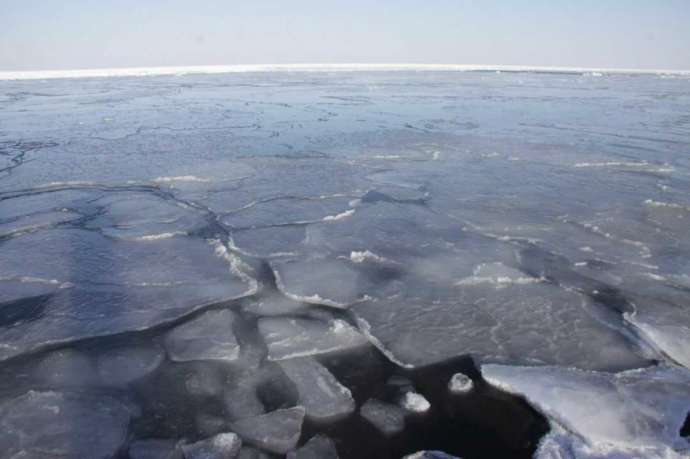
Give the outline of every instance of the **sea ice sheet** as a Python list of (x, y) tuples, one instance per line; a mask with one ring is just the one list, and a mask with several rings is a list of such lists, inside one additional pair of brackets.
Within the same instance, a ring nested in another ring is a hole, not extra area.
[[(367, 420), (348, 414), (355, 406), (342, 384), (359, 396), (401, 403), (390, 394), (371, 393), (397, 364), (412, 367), (409, 380), (384, 386), (398, 396), (417, 390), (434, 404), (427, 414), (406, 414), (411, 431), (447, 414), (439, 399), (467, 407), (490, 392), (472, 373), (476, 388), (455, 396), (448, 390), (469, 388), (454, 365), (468, 355), (548, 415), (553, 427), (536, 454), (541, 457), (688, 456), (677, 433), (686, 404), (684, 366), (690, 366), (690, 237), (690, 142), (688, 138), (688, 75), (520, 71), (370, 71), (358, 65), (356, 72), (274, 71), (168, 75), (0, 81), (0, 374), (0, 405), (18, 408), (2, 417), (25, 416), (37, 436), (60, 427), (63, 416), (21, 397), (29, 390), (79, 391), (80, 398), (63, 401), (63, 395), (39, 396), (73, 415), (80, 438), (109, 425), (120, 455), (127, 454), (119, 418), (98, 410), (105, 393), (141, 403), (141, 416), (126, 441), (157, 437), (200, 440), (248, 423), (241, 457), (293, 452), (299, 442), (326, 430), (346, 458), (353, 450), (342, 440)], [(463, 424), (497, 427), (507, 421), (491, 413), (462, 410)], [(197, 337), (172, 350), (164, 335), (193, 328)], [(229, 308), (234, 319), (198, 323), (207, 308)], [(299, 402), (312, 414), (344, 422), (309, 422), (301, 439), (304, 408), (280, 411)], [(433, 394), (420, 374), (443, 372)], [(499, 371), (486, 363), (550, 367)], [(368, 357), (382, 359), (370, 342), (394, 363), (370, 366)], [(280, 365), (297, 366), (291, 383)], [(534, 444), (524, 431), (514, 444)], [(16, 441), (1, 428), (1, 441)], [(404, 451), (436, 447), (422, 443)], [(290, 364), (300, 355), (310, 364)], [(391, 443), (411, 441), (398, 434)]]

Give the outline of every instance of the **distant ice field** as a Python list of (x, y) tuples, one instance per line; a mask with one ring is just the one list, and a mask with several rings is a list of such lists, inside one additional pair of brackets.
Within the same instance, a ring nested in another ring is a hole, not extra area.
[[(545, 68), (377, 65), (264, 66), (0, 73), (0, 458), (96, 455), (136, 459), (138, 453), (215, 449), (226, 454), (292, 454), (297, 450), (342, 457), (400, 457), (423, 450), (441, 450), (459, 457), (615, 458), (623, 457), (680, 458), (690, 456), (690, 80), (685, 72)], [(90, 449), (84, 442), (94, 434), (102, 439)]]
[(424, 71), (521, 72), (544, 73), (587, 74), (597, 76), (605, 74), (636, 74), (690, 76), (690, 70), (648, 69), (589, 68), (567, 67), (492, 65), (430, 64), (377, 64), (355, 63), (333, 64), (306, 64), (215, 65), (187, 66), (116, 68), (60, 70), (0, 71), (0, 80), (48, 79), (57, 78), (80, 78), (103, 77), (134, 76), (187, 75), (194, 74), (217, 74), (259, 72), (321, 72)]

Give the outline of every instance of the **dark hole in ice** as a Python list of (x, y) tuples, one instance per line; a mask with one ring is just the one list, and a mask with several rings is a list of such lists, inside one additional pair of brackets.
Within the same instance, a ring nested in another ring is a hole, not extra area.
[(587, 266), (593, 269), (600, 271), (605, 271), (610, 270), (612, 269), (614, 265), (605, 261), (596, 259), (588, 259), (590, 260), (586, 260)]
[(690, 412), (688, 412), (688, 414), (680, 430), (680, 436), (685, 437), (690, 437)]
[(289, 408), (297, 404), (298, 397), (296, 389), (292, 384), (285, 376), (280, 374), (280, 369), (276, 367), (274, 373), (274, 377), (269, 378), (258, 385), (257, 390), (257, 394), (259, 398), (268, 412), (278, 409)]
[(0, 303), (0, 326), (7, 326), (21, 322), (25, 322), (33, 320), (39, 317), (44, 309), (46, 304), (51, 295), (42, 295), (37, 297), (26, 298), (10, 302)]
[(426, 204), (425, 199), (396, 199), (384, 193), (374, 190), (369, 190), (361, 199), (362, 203), (371, 204), (379, 202), (398, 203), (415, 204), (422, 205)]
[(622, 294), (618, 289), (606, 286), (600, 286), (600, 287), (592, 291), (590, 295), (592, 299), (602, 304), (619, 313), (632, 312), (632, 307), (630, 303)]
[(279, 292), (277, 285), (277, 281), (275, 277), (275, 274), (271, 268), (270, 264), (265, 260), (261, 260), (255, 270), (255, 277), (259, 283), (260, 282), (265, 293), (263, 294), (274, 293)]
[[(301, 444), (317, 433), (324, 433), (334, 439), (340, 458), (396, 458), (422, 450), (440, 450), (465, 458), (507, 457), (516, 458), (528, 458), (532, 456), (541, 437), (549, 431), (548, 422), (522, 399), (496, 390), (483, 381), (471, 358), (467, 357), (458, 358), (418, 370), (404, 370), (392, 364), (373, 349), (343, 357), (326, 357), (320, 359), (352, 393), (357, 403), (358, 411), (346, 419), (325, 427), (306, 422), (301, 439)], [(359, 407), (367, 400), (373, 398), (395, 404), (401, 387), (393, 381), (411, 381), (417, 391), (432, 404), (428, 413), (407, 415), (404, 431), (387, 439), (359, 415)], [(469, 394), (455, 395), (449, 392), (448, 383), (452, 375), (461, 371), (473, 380), (475, 388)]]

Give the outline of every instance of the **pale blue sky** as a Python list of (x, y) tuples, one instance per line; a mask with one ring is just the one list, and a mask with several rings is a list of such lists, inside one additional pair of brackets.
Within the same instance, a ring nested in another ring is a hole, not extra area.
[(214, 0), (0, 0), (0, 70), (28, 70), (180, 65), (285, 63), (427, 63), (690, 69), (690, 0), (381, 0), (375, 1), (279, 0), (226, 1)]

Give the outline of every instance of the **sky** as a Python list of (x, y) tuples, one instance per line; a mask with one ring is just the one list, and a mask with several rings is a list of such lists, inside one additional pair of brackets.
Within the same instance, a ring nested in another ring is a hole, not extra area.
[(0, 0), (0, 71), (203, 65), (312, 63), (401, 63), (507, 65), (690, 70), (690, 0), (344, 0), (225, 0)]

